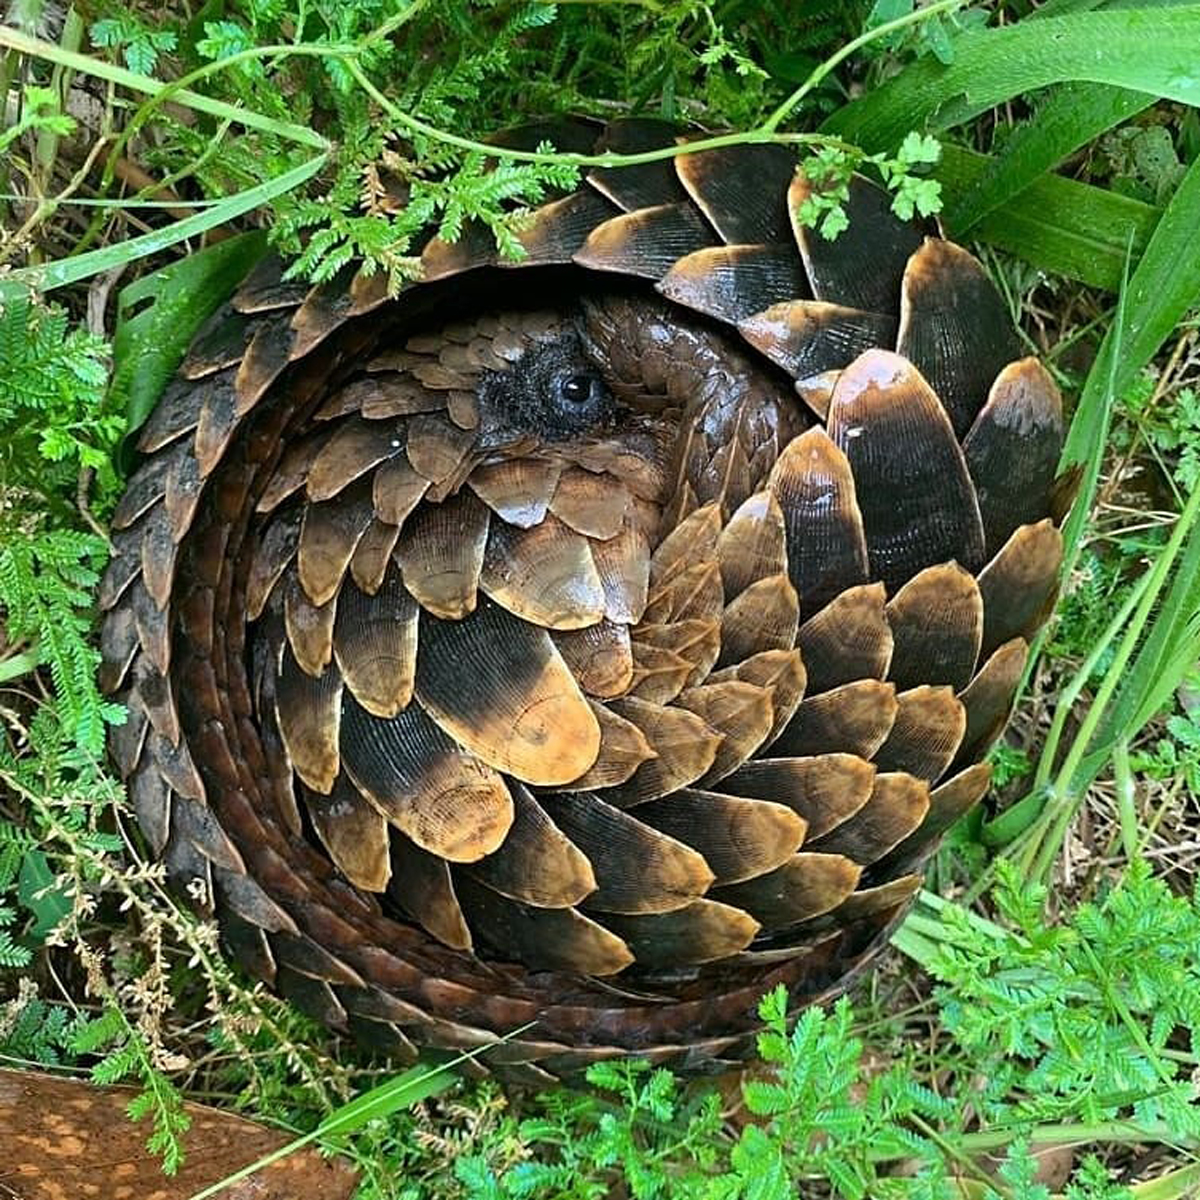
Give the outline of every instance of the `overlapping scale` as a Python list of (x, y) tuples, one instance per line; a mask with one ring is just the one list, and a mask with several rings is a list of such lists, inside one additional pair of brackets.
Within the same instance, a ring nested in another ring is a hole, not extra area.
[[(527, 257), (502, 262), (489, 233), (469, 222), (457, 244), (432, 239), (421, 256), (426, 277), (396, 298), (351, 268), (305, 295), (267, 260), (205, 328), (139, 439), (147, 459), (114, 514), (113, 558), (102, 588), (104, 679), (130, 706), (112, 747), (147, 839), (181, 889), (198, 881), (245, 965), (310, 1011), (411, 1056), (419, 1043), (470, 1047), (536, 1018), (539, 1029), (494, 1053), (497, 1069), (562, 1072), (631, 1048), (692, 1064), (745, 1047), (760, 992), (781, 981), (799, 1004), (818, 998), (877, 952), (944, 831), (985, 793), (990, 772), (979, 761), (1005, 724), (1034, 632), (1053, 604), (1062, 552), (1061, 401), (1048, 373), (1022, 353), (999, 296), (971, 255), (892, 216), (886, 194), (862, 179), (851, 181), (848, 232), (829, 242), (799, 223), (809, 186), (786, 148), (755, 145), (593, 170), (579, 191), (549, 198), (517, 232)], [(583, 436), (530, 426), (497, 451), (487, 389), (521, 375), (534, 350), (575, 336), (620, 407)], [(504, 133), (495, 144), (638, 151), (675, 144), (677, 128), (637, 117), (604, 127), (575, 121)]]

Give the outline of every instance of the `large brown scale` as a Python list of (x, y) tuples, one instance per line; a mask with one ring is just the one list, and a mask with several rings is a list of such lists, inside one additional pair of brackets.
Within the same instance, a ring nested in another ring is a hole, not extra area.
[[(1061, 553), (1054, 473), (1062, 438), (1060, 399), (1044, 368), (1024, 355), (999, 294), (967, 251), (894, 218), (881, 191), (855, 179), (846, 235), (829, 243), (792, 220), (808, 186), (783, 148), (739, 147), (591, 174), (580, 191), (545, 204), (521, 235), (528, 256), (513, 270), (478, 229), (424, 249), (425, 279), (389, 301), (379, 280), (355, 276), (309, 292), (281, 280), (277, 262), (261, 263), (204, 331), (140, 437), (145, 458), (114, 518), (114, 558), (103, 588), (105, 681), (130, 707), (112, 743), (144, 835), (177, 886), (218, 921), (240, 963), (322, 1020), (410, 1058), (419, 1046), (475, 1048), (532, 1021), (530, 1030), (483, 1056), (487, 1066), (535, 1084), (628, 1051), (685, 1068), (713, 1067), (744, 1054), (761, 994), (783, 982), (798, 1006), (836, 993), (882, 946), (919, 884), (921, 865), (944, 830), (985, 793), (990, 772), (978, 761), (1003, 727), (1034, 631), (1052, 605)], [(550, 131), (564, 148), (639, 150), (674, 136), (669, 127), (637, 120)]]

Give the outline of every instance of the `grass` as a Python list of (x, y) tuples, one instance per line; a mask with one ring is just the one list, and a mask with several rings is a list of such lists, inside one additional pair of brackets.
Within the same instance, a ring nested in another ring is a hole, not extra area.
[[(330, 8), (285, 0), (230, 0), (162, 17), (154, 6), (103, 1), (65, 11), (24, 0), (0, 29), (0, 90), (7, 102), (0, 166), (0, 504), (0, 1059), (136, 1082), (150, 1149), (170, 1169), (188, 1149), (183, 1097), (234, 1107), (349, 1157), (363, 1174), (360, 1198), (685, 1197), (868, 1196), (1167, 1200), (1199, 1190), (1200, 909), (1194, 902), (1200, 819), (1200, 332), (1193, 317), (1200, 298), (1200, 126), (1195, 76), (1179, 70), (1177, 47), (1200, 43), (1200, 7), (1049, 0), (1044, 6), (878, 3), (643, 0), (637, 3), (359, 0)], [(541, 147), (484, 173), (480, 140), (497, 122), (554, 112), (656, 112), (723, 131), (708, 141), (794, 144), (831, 188), (809, 219), (837, 230), (837, 180), (864, 168), (889, 181), (899, 207), (940, 208), (950, 232), (977, 243), (1030, 343), (1076, 402), (1065, 462), (1081, 470), (1083, 499), (1066, 527), (1069, 565), (1063, 597), (996, 762), (1001, 786), (949, 838), (892, 958), (836, 1007), (786, 1022), (778, 997), (764, 997), (761, 1062), (741, 1086), (690, 1085), (631, 1064), (594, 1068), (589, 1091), (520, 1098), (456, 1079), (444, 1064), (398, 1076), (239, 977), (220, 956), (213, 929), (181, 908), (142, 853), (123, 798), (102, 759), (104, 725), (121, 718), (95, 689), (94, 590), (130, 430), (144, 419), (194, 331), (228, 290), (241, 257), (268, 237), (316, 282), (355, 259), (403, 284), (421, 234), (478, 220), (512, 253), (521, 210), (594, 161)], [(408, 201), (397, 209), (387, 183), (399, 180)]]

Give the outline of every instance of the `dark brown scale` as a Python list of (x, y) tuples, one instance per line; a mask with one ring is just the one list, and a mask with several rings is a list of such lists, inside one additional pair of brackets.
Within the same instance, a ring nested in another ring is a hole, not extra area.
[[(518, 233), (528, 256), (501, 264), (490, 232), (468, 223), (458, 243), (425, 246), (425, 277), (396, 296), (352, 267), (306, 292), (265, 259), (203, 331), (140, 437), (147, 458), (117, 510), (103, 589), (102, 678), (130, 709), (111, 741), (140, 825), (174, 886), (217, 914), (228, 946), (251, 972), (321, 1019), (409, 1062), (418, 1047), (477, 1048), (534, 1019), (538, 1027), (485, 1054), (477, 1066), (541, 1084), (630, 1050), (687, 1071), (735, 1062), (752, 1048), (758, 997), (779, 983), (798, 1006), (830, 997), (883, 948), (940, 836), (987, 788), (981, 756), (1003, 727), (1032, 635), (1054, 601), (1069, 480), (1052, 479), (1062, 430), (1057, 395), (1041, 368), (1017, 355), (1001, 302), (973, 259), (891, 216), (882, 192), (855, 180), (846, 234), (832, 243), (793, 224), (806, 187), (788, 151), (757, 145), (593, 172), (579, 191), (550, 198)], [(638, 117), (603, 129), (573, 120), (505, 133), (495, 144), (637, 151), (675, 143), (675, 127)]]
[(804, 294), (808, 282), (791, 246), (772, 244), (741, 244), (701, 249), (678, 260), (659, 282), (657, 290), (667, 299), (729, 324), (735, 324), (788, 298)]
[(787, 204), (787, 191), (797, 170), (797, 159), (793, 152), (782, 146), (764, 144), (755, 146), (708, 150), (679, 156), (675, 161), (676, 172), (685, 189), (726, 243), (733, 244), (789, 242), (790, 222)]
[(847, 457), (855, 478), (871, 570), (893, 593), (922, 568), (953, 560), (969, 570), (977, 570), (984, 560), (984, 540), (977, 499), (950, 423), (938, 399), (918, 373), (902, 357), (872, 350), (840, 375), (829, 412), (829, 435)]

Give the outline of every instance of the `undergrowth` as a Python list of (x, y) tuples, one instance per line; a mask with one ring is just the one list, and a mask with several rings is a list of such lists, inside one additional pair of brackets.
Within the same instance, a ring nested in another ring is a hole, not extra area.
[[(168, 1173), (189, 1153), (184, 1096), (234, 1107), (347, 1155), (362, 1173), (360, 1200), (827, 1197), (1163, 1200), (1200, 1191), (1200, 925), (1194, 849), (1200, 782), (1200, 546), (1194, 497), (1200, 476), (1200, 363), (1193, 233), (1200, 215), (1197, 102), (1160, 61), (1153, 37), (1130, 77), (1006, 60), (978, 39), (1097, 6), (1052, 0), (1043, 8), (827, 0), (582, 2), (221, 0), (172, 12), (109, 0), (64, 8), (23, 0), (0, 28), (0, 208), (0, 605), (0, 1062), (51, 1065), (137, 1086), (130, 1110)], [(166, 891), (162, 868), (144, 858), (120, 787), (103, 765), (104, 730), (124, 717), (96, 688), (96, 586), (108, 553), (105, 526), (133, 456), (123, 439), (146, 416), (193, 334), (268, 237), (302, 278), (324, 283), (353, 263), (403, 285), (430, 233), (452, 238), (481, 222), (504, 255), (517, 256), (527, 207), (577, 181), (593, 162), (543, 143), (499, 162), (481, 139), (502, 125), (563, 114), (652, 116), (794, 147), (816, 189), (797, 217), (833, 238), (845, 226), (845, 182), (855, 168), (875, 173), (903, 215), (942, 215), (980, 245), (1026, 336), (1079, 405), (1067, 458), (1082, 468), (1088, 523), (1069, 526), (1070, 578), (1008, 739), (996, 749), (994, 801), (955, 829), (929, 875), (954, 901), (926, 895), (895, 941), (918, 967), (884, 969), (849, 999), (788, 1021), (779, 994), (764, 997), (758, 1061), (739, 1084), (694, 1084), (636, 1062), (593, 1067), (587, 1089), (509, 1100), (493, 1085), (454, 1085), (446, 1071), (399, 1076), (247, 983), (223, 961), (214, 931)], [(1084, 22), (1058, 26), (1059, 63), (1104, 61), (1109, 43)], [(939, 79), (966, 60), (977, 77), (942, 94)], [(1021, 93), (1027, 67), (1048, 83), (1035, 100)], [(1124, 6), (1131, 27), (1158, 5)]]

